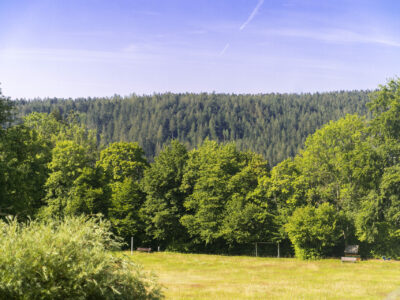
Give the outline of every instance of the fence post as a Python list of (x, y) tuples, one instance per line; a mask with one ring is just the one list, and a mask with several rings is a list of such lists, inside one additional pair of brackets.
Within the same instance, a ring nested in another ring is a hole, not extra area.
[(280, 244), (278, 241), (277, 246), (278, 246), (277, 251), (277, 257), (280, 258)]
[(133, 237), (131, 237), (131, 256), (133, 253)]

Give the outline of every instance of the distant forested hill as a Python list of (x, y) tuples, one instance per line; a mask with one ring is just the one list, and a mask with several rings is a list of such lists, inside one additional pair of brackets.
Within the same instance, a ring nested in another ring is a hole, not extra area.
[(170, 93), (147, 96), (112, 97), (108, 98), (68, 99), (16, 100), (20, 116), (26, 115), (32, 112), (54, 112), (64, 117), (71, 111), (77, 111), (79, 121), (88, 127), (97, 131), (99, 144), (105, 145), (115, 141), (138, 141), (143, 148), (148, 158), (152, 159), (160, 150), (165, 143), (173, 139), (178, 139), (190, 148), (194, 147), (207, 138), (221, 142), (235, 140), (240, 150), (249, 149), (261, 154), (273, 165), (297, 153), (308, 136), (330, 120), (336, 120), (348, 114), (367, 115), (368, 91), (352, 91), (350, 92), (338, 92), (307, 94), (269, 94), (247, 95), (217, 94), (174, 94)]

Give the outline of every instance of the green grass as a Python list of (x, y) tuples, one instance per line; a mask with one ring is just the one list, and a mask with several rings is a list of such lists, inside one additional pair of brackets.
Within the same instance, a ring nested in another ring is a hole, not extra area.
[(341, 263), (339, 259), (330, 259), (315, 261), (303, 261), (295, 259), (258, 258), (252, 257), (207, 255), (170, 253), (135, 253), (131, 255), (127, 252), (127, 256), (136, 262), (143, 265), (147, 271), (153, 271), (158, 275), (159, 281), (164, 287), (164, 292), (167, 299), (385, 299), (388, 294), (400, 288), (400, 262), (371, 260), (354, 263)]

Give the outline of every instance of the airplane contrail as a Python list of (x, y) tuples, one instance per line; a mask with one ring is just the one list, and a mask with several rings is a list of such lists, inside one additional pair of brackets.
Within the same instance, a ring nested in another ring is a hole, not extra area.
[(230, 45), (231, 44), (227, 43), (220, 53), (219, 55), (222, 56), (226, 51), (229, 47)]
[[(241, 25), (239, 29), (240, 31), (244, 29), (252, 20), (256, 15), (258, 12), (258, 11), (264, 2), (264, 0), (259, 0), (258, 4), (256, 6), (253, 10), (251, 14), (249, 16), (247, 20)], [(231, 44), (227, 43), (224, 48), (223, 48), (219, 54), (219, 56), (225, 55), (224, 54), (230, 46), (230, 45)]]
[(260, 8), (264, 2), (264, 0), (259, 0), (258, 4), (257, 5), (252, 12), (246, 21), (240, 26), (240, 30), (242, 30), (250, 23), (257, 13)]

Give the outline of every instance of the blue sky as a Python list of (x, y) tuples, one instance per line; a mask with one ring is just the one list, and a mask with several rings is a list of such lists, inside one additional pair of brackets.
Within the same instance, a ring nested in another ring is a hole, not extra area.
[(0, 78), (3, 94), (14, 98), (103, 96), (137, 94), (150, 94), (154, 92), (216, 92), (239, 93), (306, 92), (363, 89), (374, 89), (388, 79), (400, 74), (400, 1), (337, 0), (333, 1), (293, 0), (282, 1), (264, 0), (112, 0), (0, 0)]

